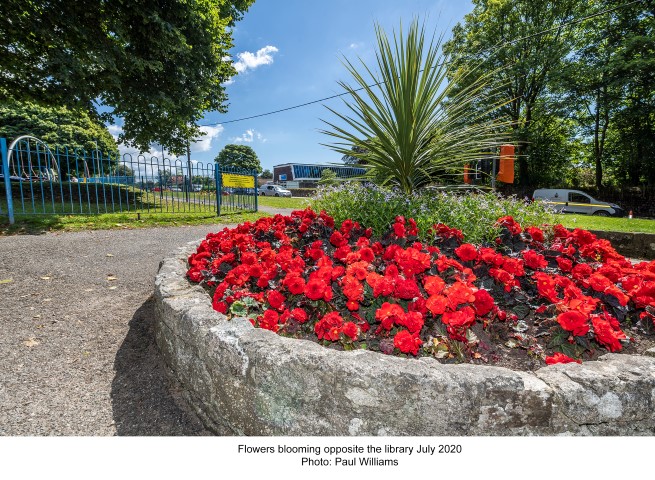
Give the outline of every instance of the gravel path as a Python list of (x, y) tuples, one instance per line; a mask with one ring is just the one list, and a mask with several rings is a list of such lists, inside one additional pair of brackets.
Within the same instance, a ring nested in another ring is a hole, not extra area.
[[(153, 284), (160, 260), (183, 244), (204, 237), (208, 232), (220, 230), (224, 225), (206, 225), (190, 227), (50, 233), (44, 235), (0, 237), (0, 435), (209, 435), (179, 396), (179, 388), (167, 379), (153, 337)], [(269, 213), (289, 213), (280, 209)]]

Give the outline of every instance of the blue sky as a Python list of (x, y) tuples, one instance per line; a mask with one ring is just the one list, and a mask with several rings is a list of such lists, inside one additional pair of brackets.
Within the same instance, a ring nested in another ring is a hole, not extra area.
[[(201, 124), (214, 124), (205, 128), (207, 135), (192, 146), (192, 159), (204, 162), (211, 161), (227, 143), (240, 143), (251, 146), (259, 156), (263, 168), (272, 170), (273, 165), (285, 163), (334, 163), (340, 161), (340, 155), (319, 144), (329, 142), (329, 138), (318, 131), (325, 127), (321, 119), (334, 120), (334, 116), (321, 103), (265, 117), (231, 123), (222, 123), (320, 99), (341, 92), (338, 81), (351, 81), (341, 61), (343, 55), (352, 61), (360, 57), (369, 65), (374, 61), (375, 43), (374, 22), (378, 23), (389, 33), (402, 22), (409, 23), (414, 16), (426, 21), (427, 32), (445, 33), (448, 38), (453, 26), (473, 9), (470, 1), (446, 0), (340, 0), (318, 1), (296, 0), (256, 0), (240, 22), (236, 24), (233, 34), (234, 44), (231, 54), (239, 74), (226, 86), (230, 104), (227, 113), (208, 112)], [(334, 99), (323, 103), (340, 111), (345, 111), (342, 100)]]

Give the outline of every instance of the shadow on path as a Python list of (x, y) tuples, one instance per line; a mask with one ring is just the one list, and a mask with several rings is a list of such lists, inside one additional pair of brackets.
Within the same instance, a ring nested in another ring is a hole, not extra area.
[(186, 436), (209, 435), (197, 418), (186, 406), (177, 388), (166, 375), (163, 363), (154, 339), (154, 300), (151, 296), (134, 314), (129, 324), (129, 331), (118, 351), (114, 363), (115, 376), (112, 383), (111, 394), (113, 415), (118, 436)]

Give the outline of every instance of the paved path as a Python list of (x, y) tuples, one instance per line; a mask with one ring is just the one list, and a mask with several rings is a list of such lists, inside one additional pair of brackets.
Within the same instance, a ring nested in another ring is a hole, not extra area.
[(203, 435), (208, 434), (180, 399), (179, 389), (167, 380), (153, 338), (153, 304), (151, 298), (155, 276), (160, 260), (179, 246), (224, 227), (206, 225), (190, 227), (100, 231), (21, 236), (0, 237), (0, 435)]

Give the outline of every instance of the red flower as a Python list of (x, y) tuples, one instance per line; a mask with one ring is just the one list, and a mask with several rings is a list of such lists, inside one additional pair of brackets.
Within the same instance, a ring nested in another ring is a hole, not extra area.
[(612, 281), (603, 275), (602, 274), (594, 273), (588, 279), (589, 284), (592, 289), (598, 292), (604, 292), (608, 288), (613, 285)]
[(435, 295), (440, 294), (443, 290), (445, 286), (445, 282), (441, 277), (437, 276), (426, 276), (423, 281), (425, 291), (430, 295)]
[[(613, 328), (609, 320), (604, 319), (599, 315), (592, 315), (591, 318), (592, 323), (596, 340), (601, 344), (607, 347), (612, 352), (616, 352), (622, 349), (621, 339), (627, 339), (626, 335), (618, 328)], [(608, 315), (611, 320), (617, 320)]]
[(405, 237), (406, 230), (404, 224), (398, 223), (394, 223), (393, 226), (394, 233), (397, 237), (401, 238)]
[(577, 311), (571, 310), (558, 315), (557, 320), (564, 330), (570, 331), (575, 336), (583, 336), (587, 334), (589, 330), (588, 317), (582, 313)]
[(347, 336), (352, 340), (356, 340), (356, 339), (359, 334), (359, 329), (355, 323), (351, 322), (347, 322), (343, 325), (342, 330), (343, 334)]
[(279, 316), (277, 312), (273, 310), (269, 309), (264, 312), (264, 315), (259, 317), (259, 324), (260, 328), (266, 329), (275, 332), (277, 332), (279, 328), (278, 319), (279, 321)]
[(312, 279), (305, 285), (305, 295), (310, 299), (315, 301), (319, 300), (323, 298), (327, 289), (329, 288), (327, 284), (322, 280), (318, 279)]
[(545, 258), (545, 257), (537, 253), (533, 250), (527, 250), (523, 252), (523, 256), (526, 265), (530, 268), (534, 270), (539, 270), (547, 267), (548, 263)]
[(448, 300), (447, 297), (440, 295), (433, 295), (428, 298), (426, 305), (427, 309), (434, 315), (439, 315), (444, 313), (448, 304)]
[(341, 281), (342, 290), (347, 299), (351, 301), (358, 301), (363, 300), (363, 293), (364, 289), (362, 283), (354, 277), (350, 276), (345, 276)]
[(275, 309), (280, 310), (286, 298), (281, 294), (277, 291), (273, 290), (268, 292), (267, 299), (270, 305)]
[(512, 216), (505, 216), (498, 219), (496, 223), (498, 225), (506, 227), (513, 235), (518, 235), (522, 230), (519, 224), (514, 220)]
[(474, 292), (470, 287), (461, 281), (457, 281), (448, 288), (445, 293), (448, 299), (449, 306), (452, 310), (456, 309), (458, 305), (466, 303), (473, 303), (475, 300)]
[(412, 335), (409, 331), (405, 330), (400, 330), (394, 337), (394, 346), (399, 349), (403, 353), (417, 355), (421, 346), (423, 343), (421, 339), (416, 335)]
[(200, 283), (204, 278), (204, 277), (198, 268), (195, 267), (190, 269), (187, 272), (187, 277), (192, 281), (196, 283)]
[(372, 249), (368, 247), (366, 247), (359, 250), (359, 253), (362, 260), (370, 263), (371, 262), (375, 259), (375, 255)]
[(291, 318), (292, 318), (296, 321), (301, 324), (305, 323), (308, 319), (308, 316), (304, 309), (299, 308), (295, 308), (290, 312)]
[(505, 258), (503, 262), (502, 268), (509, 273), (516, 276), (524, 276), (525, 274), (522, 260), (511, 258)]
[(405, 299), (410, 300), (420, 296), (420, 292), (418, 286), (414, 280), (410, 279), (405, 279), (401, 277), (397, 277), (395, 284), (395, 288), (394, 295), (401, 299)]
[(391, 304), (385, 301), (381, 306), (376, 312), (375, 318), (381, 323), (381, 328), (387, 330), (391, 330), (392, 327), (393, 329), (393, 325), (400, 317), (404, 316), (405, 312), (401, 306), (397, 304)]
[(332, 341), (336, 341), (339, 340), (343, 323), (343, 319), (338, 312), (331, 312), (327, 314), (320, 320), (316, 323), (314, 329), (318, 339), (324, 339)]
[(476, 260), (478, 256), (477, 248), (471, 244), (465, 243), (467, 244), (463, 244), (454, 250), (455, 254), (463, 261), (469, 261)]
[(422, 329), (424, 324), (424, 320), (422, 314), (416, 311), (410, 311), (401, 316), (396, 320), (396, 324), (404, 326), (408, 329), (410, 333), (414, 334), (418, 334)]
[(284, 286), (286, 286), (290, 293), (294, 295), (298, 295), (304, 292), (306, 285), (304, 279), (298, 275), (288, 275), (282, 282)]
[(475, 312), (472, 308), (467, 306), (457, 311), (451, 312), (447, 312), (443, 314), (442, 319), (443, 323), (452, 327), (461, 329), (465, 329), (471, 327), (475, 321)]
[(493, 297), (489, 294), (487, 290), (481, 289), (474, 293), (475, 298), (474, 305), (476, 312), (478, 316), (483, 316), (490, 312), (494, 305), (494, 301)]
[(582, 363), (581, 361), (569, 357), (559, 352), (555, 352), (552, 356), (548, 356), (544, 359), (547, 365), (551, 365), (559, 363), (564, 363), (564, 364), (573, 362), (578, 363)]
[(559, 267), (562, 272), (569, 272), (572, 270), (573, 266), (573, 262), (569, 259), (565, 257), (559, 256), (555, 258), (557, 262)]
[(544, 235), (542, 230), (536, 227), (527, 227), (525, 230), (528, 232), (535, 242), (536, 241), (542, 243), (544, 242)]
[(336, 247), (340, 247), (346, 245), (347, 245), (348, 241), (344, 237), (339, 231), (334, 231), (336, 232), (333, 232), (329, 239), (330, 243)]
[(224, 314), (228, 311), (227, 310), (228, 307), (226, 303), (222, 301), (216, 301), (216, 299), (213, 300), (212, 306), (214, 310), (219, 312), (220, 313)]

